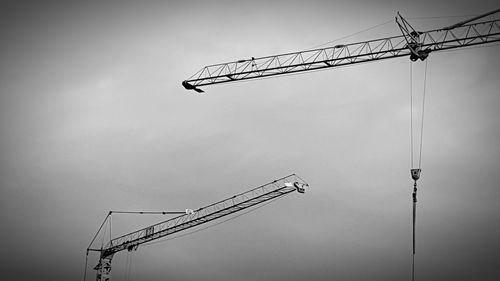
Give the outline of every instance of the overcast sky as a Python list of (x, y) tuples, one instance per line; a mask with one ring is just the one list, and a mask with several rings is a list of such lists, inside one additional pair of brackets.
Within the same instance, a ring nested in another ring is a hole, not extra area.
[[(334, 43), (352, 43), (401, 33), (393, 20), (398, 10), (418, 29), (439, 28), (500, 7), (489, 1), (348, 1), (3, 1), (0, 5), (0, 234), (2, 254), (0, 258), (3, 280), (83, 280), (86, 247), (109, 210), (174, 210), (195, 209), (295, 172), (312, 186), (304, 195), (295, 193), (248, 214), (212, 228), (177, 239), (146, 246), (131, 254), (130, 280), (410, 280), (411, 266), (410, 89), (410, 59), (402, 58), (307, 74), (203, 88), (208, 93), (201, 96), (183, 89), (180, 83), (206, 65), (311, 48), (386, 22), (381, 26)], [(500, 153), (499, 45), (431, 54), (428, 60), (424, 137), (418, 207), (416, 280), (496, 280), (500, 273), (498, 262), (500, 227), (499, 181)], [(166, 218), (117, 215), (112, 218), (114, 237)], [(120, 252), (113, 258), (113, 280), (126, 280), (127, 252)], [(414, 95), (421, 96), (425, 62), (413, 63)], [(96, 253), (90, 253), (87, 281), (95, 278)]]

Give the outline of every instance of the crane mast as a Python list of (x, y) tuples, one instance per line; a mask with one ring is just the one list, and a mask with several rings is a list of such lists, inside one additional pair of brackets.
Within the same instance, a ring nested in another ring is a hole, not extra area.
[(206, 223), (280, 197), (295, 191), (303, 194), (309, 185), (298, 176), (293, 174), (258, 187), (212, 204), (173, 218), (121, 236), (112, 239), (100, 249), (89, 249), (100, 252), (99, 264), (95, 267), (98, 281), (110, 280), (111, 265), (111, 261), (115, 253), (125, 250), (131, 251), (136, 249), (140, 245)]
[(183, 87), (188, 90), (194, 90), (200, 93), (204, 91), (199, 87), (217, 84), (290, 74), (336, 67), (386, 59), (409, 56), (412, 61), (423, 60), (432, 52), (466, 47), (496, 42), (500, 41), (500, 19), (471, 23), (470, 22), (498, 12), (499, 9), (450, 26), (438, 29), (422, 32), (414, 30), (404, 18), (398, 14), (396, 21), (403, 35), (355, 43), (275, 55), (240, 60), (206, 66), (182, 83)]

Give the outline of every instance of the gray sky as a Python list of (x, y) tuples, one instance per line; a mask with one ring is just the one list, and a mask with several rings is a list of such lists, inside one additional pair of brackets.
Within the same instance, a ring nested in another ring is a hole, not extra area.
[[(333, 1), (22, 1), (3, 1), (0, 5), (0, 183), (1, 263), (3, 280), (82, 280), (86, 248), (108, 210), (181, 210), (200, 207), (295, 172), (312, 185), (306, 195), (293, 194), (235, 220), (177, 239), (140, 248), (132, 254), (131, 280), (410, 280), (411, 263), (411, 210), (409, 82), (409, 58), (403, 58), (281, 78), (208, 87), (203, 97), (184, 90), (180, 82), (209, 64), (311, 48), (393, 19), (398, 10), (418, 29), (437, 28), (498, 8), (490, 1), (438, 1)], [(416, 272), (417, 280), (492, 280), (499, 275), (498, 256), (500, 229), (499, 185), (500, 147), (499, 46), (430, 54), (428, 61), (427, 93), (421, 181), (419, 185)], [(114, 216), (113, 235), (119, 235), (165, 218)], [(395, 22), (389, 23), (339, 42), (348, 43), (400, 34)], [(113, 280), (125, 280), (127, 252), (117, 254), (113, 261)], [(425, 62), (414, 63), (414, 95), (421, 95)], [(88, 281), (94, 279), (95, 254), (89, 261)]]

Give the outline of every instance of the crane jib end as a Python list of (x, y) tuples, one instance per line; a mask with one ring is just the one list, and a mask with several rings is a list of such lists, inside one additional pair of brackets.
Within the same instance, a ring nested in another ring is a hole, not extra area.
[(185, 80), (182, 83), (182, 85), (185, 89), (190, 90), (194, 90), (199, 93), (204, 93), (204, 91), (191, 84)]

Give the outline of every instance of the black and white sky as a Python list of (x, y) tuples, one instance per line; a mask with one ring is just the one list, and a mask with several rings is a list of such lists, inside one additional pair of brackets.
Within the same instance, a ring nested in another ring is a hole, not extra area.
[[(312, 186), (305, 195), (293, 194), (237, 219), (176, 239), (141, 247), (130, 255), (118, 253), (113, 260), (113, 280), (126, 280), (127, 262), (131, 257), (130, 280), (386, 280), (410, 280), (411, 264), (410, 60), (401, 58), (288, 77), (207, 87), (205, 96), (183, 90), (181, 82), (206, 65), (312, 48), (380, 24), (375, 28), (335, 42), (344, 44), (401, 34), (393, 19), (398, 11), (419, 30), (438, 28), (499, 8), (493, 1), (307, 1), (2, 1), (0, 5), (0, 231), (2, 280), (83, 280), (86, 247), (109, 210), (181, 210), (204, 206), (292, 173), (302, 176)], [(491, 46), (430, 54), (428, 58), (425, 117), (417, 225), (416, 279), (421, 280), (496, 280), (500, 274), (498, 254), (500, 231), (500, 173), (500, 46)], [(113, 217), (113, 236), (165, 219), (161, 217), (135, 217), (122, 215)], [(413, 63), (413, 93), (417, 99), (422, 94), (425, 61)], [(95, 256), (90, 255), (87, 280), (94, 279)]]

